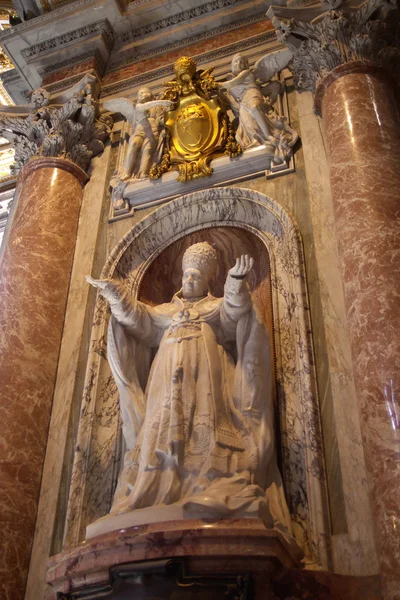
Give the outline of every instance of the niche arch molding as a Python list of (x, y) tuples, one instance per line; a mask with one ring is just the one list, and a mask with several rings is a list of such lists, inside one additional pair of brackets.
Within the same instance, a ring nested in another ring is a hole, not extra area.
[[(138, 295), (141, 283), (149, 267), (166, 248), (190, 234), (215, 227), (244, 229), (258, 238), (269, 253), (277, 384), (277, 403), (279, 419), (283, 480), (296, 537), (305, 550), (309, 568), (329, 569), (331, 561), (329, 544), (330, 534), (321, 427), (313, 361), (307, 290), (301, 236), (290, 215), (276, 202), (261, 193), (245, 189), (224, 187), (198, 191), (175, 199), (163, 205), (137, 223), (120, 241), (109, 256), (101, 274), (102, 278), (116, 278), (123, 281), (134, 296)], [(105, 344), (109, 310), (104, 299), (98, 296), (96, 305), (71, 483), (64, 540), (66, 548), (74, 547), (82, 540), (86, 526), (109, 511), (120, 458), (118, 394), (107, 363)]]

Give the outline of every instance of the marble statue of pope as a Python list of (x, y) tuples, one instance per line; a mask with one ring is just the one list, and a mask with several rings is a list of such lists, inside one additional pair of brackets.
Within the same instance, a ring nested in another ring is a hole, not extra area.
[[(132, 298), (125, 286), (117, 281), (88, 279), (109, 302), (112, 315), (109, 326), (108, 359), (119, 390), (123, 430), (126, 451), (111, 511), (111, 515), (151, 507), (180, 504), (186, 516), (251, 516), (263, 518), (267, 526), (280, 528), (284, 533), (290, 533), (290, 519), (276, 462), (269, 340), (265, 325), (253, 306), (245, 278), (253, 266), (253, 258), (241, 256), (227, 274), (223, 298), (213, 297), (209, 292), (209, 282), (216, 271), (218, 256), (212, 245), (204, 242), (190, 246), (184, 253), (182, 287), (171, 302), (152, 307)], [(151, 365), (149, 355), (156, 353)]]

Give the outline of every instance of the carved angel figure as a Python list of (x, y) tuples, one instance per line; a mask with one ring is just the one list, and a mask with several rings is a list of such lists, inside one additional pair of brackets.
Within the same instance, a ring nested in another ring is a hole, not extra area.
[(292, 57), (290, 49), (278, 53), (266, 55), (256, 62), (252, 72), (249, 68), (248, 59), (240, 53), (233, 56), (231, 67), (233, 77), (230, 81), (221, 82), (220, 85), (227, 90), (227, 96), (234, 114), (240, 120), (236, 135), (237, 141), (243, 149), (263, 144), (270, 147), (276, 164), (282, 163), (289, 157), (293, 147), (298, 138), (298, 134), (289, 126), (285, 117), (279, 115), (274, 111), (273, 106), (282, 85), (277, 81), (270, 81), (273, 76), (287, 66)]
[(109, 99), (104, 102), (104, 107), (108, 110), (118, 112), (124, 115), (132, 127), (132, 134), (129, 140), (129, 147), (122, 172), (116, 174), (116, 180), (124, 181), (134, 178), (142, 179), (148, 176), (151, 166), (160, 162), (165, 141), (164, 110), (171, 106), (171, 102), (167, 100), (155, 100), (149, 88), (143, 86), (139, 91), (136, 106), (131, 100), (124, 98)]
[[(296, 545), (290, 533), (290, 518), (276, 461), (268, 334), (263, 320), (255, 311), (246, 282), (246, 276), (253, 267), (253, 259), (242, 255), (228, 273), (222, 299), (209, 294), (209, 282), (217, 268), (217, 252), (205, 241), (191, 246), (184, 253), (182, 286), (169, 303), (151, 307), (132, 298), (122, 284), (112, 280), (87, 280), (109, 301), (112, 313), (108, 339), (108, 358), (119, 390), (126, 454), (114, 498), (111, 515), (149, 507), (180, 505), (185, 516), (253, 516), (263, 518), (268, 527), (277, 527)], [(230, 343), (237, 346), (236, 364), (228, 348)], [(150, 367), (151, 349), (158, 349)]]

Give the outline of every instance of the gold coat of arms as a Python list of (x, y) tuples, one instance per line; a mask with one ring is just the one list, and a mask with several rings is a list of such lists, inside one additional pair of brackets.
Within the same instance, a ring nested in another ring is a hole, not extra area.
[(174, 103), (173, 109), (166, 113), (165, 124), (169, 137), (169, 154), (167, 162), (172, 166), (176, 166), (179, 170), (178, 180), (185, 181), (195, 178), (212, 174), (213, 170), (209, 165), (212, 157), (219, 153), (223, 153), (226, 148), (230, 133), (229, 119), (223, 108), (218, 94), (219, 86), (211, 74), (213, 69), (203, 70), (197, 70), (195, 61), (188, 57), (182, 57), (174, 64), (175, 79), (167, 83), (163, 98)]

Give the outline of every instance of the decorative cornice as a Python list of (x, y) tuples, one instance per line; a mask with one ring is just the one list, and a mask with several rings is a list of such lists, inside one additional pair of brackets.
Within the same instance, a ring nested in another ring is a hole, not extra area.
[(98, 2), (98, 0), (79, 0), (65, 5), (59, 8), (43, 14), (18, 24), (3, 31), (0, 31), (0, 40), (5, 40), (12, 37), (16, 33), (20, 33), (26, 29), (31, 29), (36, 25), (48, 21), (50, 21), (66, 13), (74, 12), (81, 7), (85, 6), (89, 6)]
[(92, 50), (94, 51), (84, 53), (79, 55), (60, 62), (49, 65), (38, 69), (38, 74), (42, 76), (42, 78), (55, 72), (84, 62), (93, 59), (95, 60), (95, 64), (99, 74), (103, 73), (106, 63), (100, 52), (97, 50)]
[[(175, 49), (181, 48), (205, 39), (229, 32), (235, 29), (262, 21), (265, 17), (265, 10), (246, 18), (236, 21), (232, 23), (213, 28), (187, 38), (168, 43), (163, 46), (143, 52), (139, 53), (134, 49), (128, 51), (121, 57), (110, 62), (106, 72), (108, 73), (116, 70), (127, 65), (138, 63), (158, 55), (163, 54)], [(131, 37), (132, 31), (122, 36), (116, 37), (115, 47), (132, 39)]]
[(121, 0), (121, 2), (126, 8), (131, 9), (135, 8), (139, 6), (142, 6), (149, 3), (153, 1), (154, 0)]
[[(252, 47), (265, 42), (276, 39), (275, 31), (272, 30), (259, 35), (201, 54), (195, 57), (197, 64), (202, 64)], [(102, 97), (116, 93), (163, 77), (168, 76), (174, 72), (172, 63), (163, 67), (110, 84), (102, 86)]]
[[(61, 80), (44, 86), (47, 91), (52, 94), (56, 94), (56, 93), (71, 87), (78, 83), (82, 78), (82, 73), (80, 73), (65, 79), (61, 79)], [(95, 71), (91, 70), (90, 72), (92, 73)], [(30, 94), (33, 92), (29, 92), (29, 96)]]
[(13, 117), (10, 108), (3, 107), (0, 123), (0, 135), (10, 141), (15, 149), (15, 161), (11, 169), (12, 174), (18, 174), (24, 165), (32, 159), (47, 157), (58, 157), (70, 161), (82, 169), (86, 171), (92, 157), (102, 151), (104, 147), (104, 141), (108, 138), (112, 123), (109, 117), (99, 118), (97, 98), (98, 94), (98, 84), (96, 78), (92, 75), (86, 75), (78, 86), (58, 98), (65, 98), (64, 104), (52, 104), (49, 92), (43, 89), (37, 90), (32, 94), (32, 104), (27, 110), (25, 117)]
[(4, 72), (0, 74), (0, 79), (5, 83), (9, 84), (9, 83), (17, 81), (21, 79), (17, 69), (12, 69)]
[(243, 2), (243, 0), (214, 0), (169, 16), (135, 29), (129, 33), (129, 38), (123, 41), (127, 41), (147, 36), (166, 29), (169, 29), (178, 25), (192, 20), (239, 4)]
[[(399, 24), (388, 23), (388, 16), (394, 5), (386, 0), (367, 0), (357, 8), (347, 0), (335, 0), (335, 10), (327, 10), (325, 4), (306, 3), (300, 6), (280, 7), (272, 6), (267, 13), (276, 29), (278, 39), (293, 51), (293, 59), (290, 66), (293, 73), (295, 87), (314, 92), (322, 80), (336, 67), (352, 61), (372, 61), (378, 64), (389, 65), (389, 70), (398, 67), (400, 52), (398, 42), (400, 38)], [(306, 10), (311, 10), (308, 20)], [(315, 14), (319, 7), (319, 15)]]
[(24, 49), (21, 51), (21, 55), (26, 59), (31, 59), (51, 50), (61, 48), (66, 45), (89, 37), (95, 34), (99, 34), (103, 36), (108, 47), (108, 49), (111, 49), (114, 39), (114, 33), (112, 28), (107, 19), (104, 19), (58, 36), (44, 41)]

